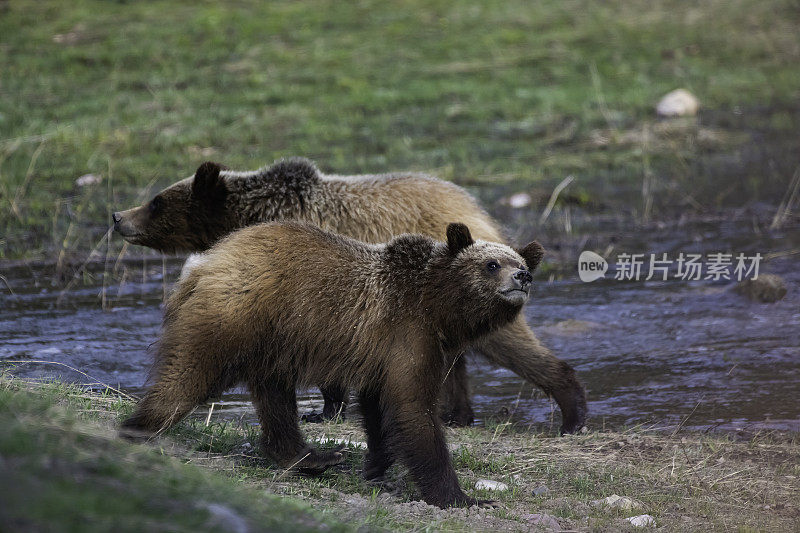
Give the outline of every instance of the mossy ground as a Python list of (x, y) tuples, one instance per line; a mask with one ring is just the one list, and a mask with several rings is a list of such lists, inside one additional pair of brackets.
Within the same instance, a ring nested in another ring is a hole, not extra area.
[[(362, 480), (363, 432), (352, 422), (303, 425), (308, 438), (326, 443), (338, 438), (348, 442), (345, 462), (316, 478), (296, 477), (267, 463), (254, 448), (259, 428), (206, 416), (207, 407), (148, 445), (131, 445), (116, 438), (115, 429), (120, 419), (132, 409), (132, 402), (116, 395), (94, 393), (61, 383), (33, 384), (5, 375), (0, 382), (0, 475), (5, 505), (0, 512), (3, 523), (48, 530), (181, 530), (212, 530), (219, 525), (204, 507), (215, 502), (231, 510), (253, 529), (349, 528), (424, 530), (528, 530), (532, 514), (548, 514), (564, 528), (583, 531), (615, 531), (633, 529), (624, 518), (646, 513), (654, 517), (660, 531), (790, 531), (800, 526), (800, 442), (795, 434), (766, 433), (735, 439), (730, 436), (681, 432), (675, 435), (638, 428), (614, 432), (596, 432), (562, 438), (549, 434), (537, 434), (498, 420), (481, 427), (446, 430), (461, 485), (472, 495), (496, 499), (501, 507), (492, 510), (464, 509), (441, 510), (421, 503), (404, 467), (395, 466), (381, 485)], [(641, 507), (626, 510), (596, 506), (592, 502), (614, 494), (635, 499)], [(510, 490), (499, 493), (474, 490), (479, 478), (505, 482)], [(534, 494), (535, 487), (548, 487), (544, 494)]]
[(320, 512), (301, 502), (272, 495), (198, 467), (187, 465), (188, 454), (168, 453), (163, 446), (134, 446), (118, 439), (115, 430), (116, 419), (131, 409), (131, 404), (117, 396), (87, 393), (75, 386), (53, 383), (33, 387), (2, 376), (0, 380), (0, 472), (0, 521), (6, 531), (235, 531), (237, 525), (246, 524), (253, 531), (316, 531), (323, 527), (333, 531), (348, 530), (328, 512)]

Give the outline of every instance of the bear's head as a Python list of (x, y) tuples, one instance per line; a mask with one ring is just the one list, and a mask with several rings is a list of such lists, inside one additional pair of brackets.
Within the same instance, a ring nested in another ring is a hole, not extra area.
[(206, 250), (222, 237), (235, 229), (235, 220), (226, 208), (227, 189), (224, 179), (220, 174), (223, 167), (217, 163), (207, 162), (201, 165), (193, 176), (178, 182), (158, 193), (145, 205), (113, 214), (114, 229), (128, 242), (153, 248), (163, 252), (194, 252)]
[(447, 327), (457, 329), (457, 336), (463, 340), (480, 336), (513, 320), (530, 297), (533, 279), (532, 273), (539, 264), (544, 254), (542, 246), (534, 240), (518, 251), (499, 243), (473, 240), (466, 225), (458, 223), (448, 225), (446, 250), (432, 271), (433, 277), (429, 290), (439, 293), (440, 306), (429, 304), (431, 309), (440, 308), (438, 314), (447, 323)]

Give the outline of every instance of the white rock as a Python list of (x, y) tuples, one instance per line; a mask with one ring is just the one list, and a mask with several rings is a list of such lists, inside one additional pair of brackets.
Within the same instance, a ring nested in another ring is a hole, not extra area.
[(509, 206), (517, 209), (526, 207), (530, 205), (532, 201), (530, 194), (523, 192), (519, 192), (521, 193), (516, 193), (510, 196), (507, 200)]
[(210, 516), (205, 525), (210, 529), (228, 531), (235, 533), (248, 533), (249, 528), (246, 520), (230, 507), (220, 504), (214, 503), (210, 503), (203, 506), (208, 511)]
[(652, 527), (656, 526), (654, 517), (647, 514), (630, 517), (625, 519), (634, 526), (639, 527)]
[(637, 509), (641, 507), (641, 503), (628, 497), (624, 497), (614, 494), (602, 499), (593, 501), (592, 505), (596, 507), (601, 506), (612, 508), (627, 510)]
[(478, 490), (507, 491), (509, 489), (508, 485), (504, 483), (490, 480), (477, 480), (475, 487)]
[(76, 179), (75, 183), (77, 187), (82, 187), (99, 184), (102, 180), (102, 176), (97, 175), (93, 174), (85, 174)]
[(656, 109), (658, 115), (667, 117), (686, 116), (692, 116), (696, 114), (699, 108), (699, 100), (691, 93), (684, 89), (677, 89), (665, 95), (658, 103)]

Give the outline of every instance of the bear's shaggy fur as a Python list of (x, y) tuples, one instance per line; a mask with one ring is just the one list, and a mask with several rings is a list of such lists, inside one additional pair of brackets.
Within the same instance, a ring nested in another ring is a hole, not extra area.
[(293, 158), (253, 172), (234, 172), (210, 161), (201, 165), (194, 176), (180, 181), (160, 192), (146, 205), (114, 214), (115, 229), (129, 242), (150, 247), (166, 253), (203, 251), (236, 229), (263, 222), (289, 220), (304, 222), (369, 243), (383, 243), (402, 233), (417, 233), (442, 239), (448, 222), (459, 221), (469, 226), (476, 238), (497, 242), (504, 241), (497, 226), (466, 192), (454, 184), (421, 174), (397, 174), (350, 176), (324, 175), (307, 159)]
[[(200, 166), (194, 176), (178, 182), (160, 192), (146, 205), (113, 214), (115, 228), (127, 241), (167, 252), (194, 252), (206, 250), (218, 240), (236, 229), (258, 223), (279, 220), (292, 220), (304, 222), (366, 242), (381, 244), (402, 233), (419, 233), (442, 241), (448, 223), (459, 221), (469, 226), (474, 238), (497, 242), (505, 242), (497, 226), (466, 191), (455, 185), (426, 175), (402, 173), (379, 175), (340, 176), (321, 174), (309, 160), (298, 158), (283, 161), (256, 171), (236, 173), (210, 161)], [(552, 355), (538, 340), (521, 315), (509, 325), (471, 346), (494, 363), (509, 369), (538, 386), (555, 399), (562, 411), (562, 432), (575, 432), (584, 425), (586, 409), (585, 391), (570, 366)], [(458, 425), (467, 425), (473, 422), (464, 357), (458, 357), (443, 388), (445, 396), (443, 419)], [(332, 385), (323, 391), (326, 417), (330, 417), (341, 411), (341, 403), (347, 392)]]
[(421, 235), (403, 235), (383, 245), (369, 245), (308, 225), (290, 222), (256, 225), (236, 232), (203, 255), (168, 299), (162, 335), (157, 352), (157, 379), (131, 417), (123, 423), (123, 435), (147, 436), (169, 427), (209, 397), (241, 382), (248, 385), (262, 425), (264, 451), (280, 465), (317, 473), (342, 460), (340, 452), (320, 452), (308, 446), (298, 427), (295, 387), (299, 384), (346, 384), (358, 390), (368, 438), (365, 474), (368, 478), (380, 477), (397, 457), (407, 465), (426, 502), (441, 507), (479, 503), (461, 491), (446, 446), (436, 407), (444, 375), (457, 356), (476, 339), (515, 319), (528, 297), (534, 269), (542, 258), (542, 247), (534, 241), (519, 253), (504, 245), (473, 240), (464, 224), (449, 225), (446, 244)]

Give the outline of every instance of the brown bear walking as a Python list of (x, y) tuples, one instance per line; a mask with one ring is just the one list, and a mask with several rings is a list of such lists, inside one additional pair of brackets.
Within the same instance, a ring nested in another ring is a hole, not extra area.
[(317, 473), (342, 460), (340, 452), (320, 452), (308, 446), (298, 427), (295, 387), (299, 384), (345, 384), (358, 390), (368, 438), (365, 477), (379, 478), (397, 457), (406, 464), (425, 501), (441, 507), (479, 503), (461, 491), (444, 438), (436, 407), (445, 373), (456, 357), (476, 339), (514, 320), (529, 296), (532, 274), (544, 251), (535, 241), (518, 253), (504, 245), (473, 240), (465, 224), (449, 224), (446, 244), (421, 235), (403, 235), (383, 245), (368, 245), (312, 226), (290, 222), (255, 225), (232, 234), (198, 259), (167, 301), (163, 330), (157, 353), (157, 378), (133, 415), (122, 424), (124, 436), (151, 435), (174, 424), (207, 398), (243, 381), (249, 388), (262, 426), (264, 452), (280, 465)]
[[(222, 237), (237, 229), (257, 223), (279, 220), (300, 220), (365, 242), (380, 243), (402, 233), (418, 233), (443, 240), (448, 222), (461, 221), (469, 226), (475, 238), (497, 242), (504, 242), (496, 223), (482, 210), (468, 193), (454, 184), (421, 174), (398, 174), (347, 176), (323, 175), (306, 159), (291, 159), (254, 172), (229, 172), (216, 163), (203, 163), (193, 176), (177, 183), (160, 192), (146, 205), (113, 214), (115, 228), (127, 241), (167, 252), (194, 252), (206, 250)], [(521, 314), (509, 325), (474, 343), (471, 347), (496, 364), (509, 369), (542, 389), (556, 400), (562, 412), (561, 432), (572, 433), (584, 426), (586, 410), (585, 392), (572, 367), (551, 354), (538, 340)], [(450, 423), (467, 426), (473, 422), (464, 357), (456, 360), (445, 384), (443, 418)], [(340, 410), (347, 391), (332, 386), (323, 390), (326, 417), (330, 418)]]

